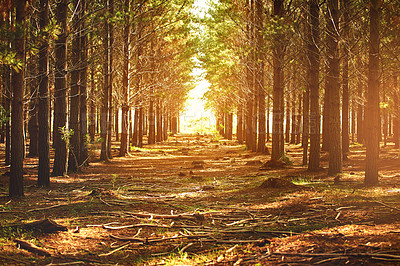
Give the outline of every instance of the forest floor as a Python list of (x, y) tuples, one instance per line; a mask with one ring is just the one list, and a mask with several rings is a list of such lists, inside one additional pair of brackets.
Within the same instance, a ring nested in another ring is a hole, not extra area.
[[(305, 265), (313, 264), (330, 265), (387, 265), (400, 264), (400, 164), (399, 151), (390, 146), (382, 148), (380, 166), (380, 184), (375, 187), (363, 187), (365, 150), (361, 145), (352, 145), (339, 182), (334, 183), (334, 177), (327, 175), (327, 156), (322, 154), (322, 171), (311, 173), (301, 165), (302, 151), (300, 145), (288, 145), (286, 151), (290, 165), (270, 167), (264, 164), (271, 156), (249, 152), (236, 142), (204, 136), (181, 135), (161, 144), (135, 148), (125, 157), (115, 157), (109, 162), (94, 160), (78, 174), (71, 174), (67, 177), (52, 177), (50, 188), (36, 188), (37, 158), (26, 158), (25, 163), (25, 197), (17, 200), (7, 198), (8, 183), (7, 168), (1, 165), (0, 193), (0, 265), (28, 264), (51, 265), (98, 264), (105, 265)], [(66, 227), (67, 231), (48, 233), (29, 223), (47, 218)], [(94, 145), (91, 149), (92, 158), (98, 158), (98, 151)], [(36, 249), (26, 249), (21, 243), (35, 245)], [(119, 151), (115, 142), (114, 156)]]

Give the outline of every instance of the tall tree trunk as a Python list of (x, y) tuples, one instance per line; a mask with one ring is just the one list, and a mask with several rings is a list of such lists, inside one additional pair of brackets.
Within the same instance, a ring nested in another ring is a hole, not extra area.
[[(271, 160), (278, 160), (282, 158), (284, 154), (283, 137), (283, 108), (282, 104), (284, 95), (283, 96), (284, 88), (284, 73), (283, 64), (285, 51), (284, 46), (281, 42), (282, 37), (279, 33), (274, 37), (273, 44), (274, 42), (273, 53), (273, 118), (272, 141), (272, 147)], [(273, 0), (273, 13), (277, 20), (278, 19), (282, 18), (284, 14), (284, 0)]]
[[(358, 86), (357, 93), (357, 99), (358, 97), (357, 104), (357, 142), (360, 143), (365, 143), (364, 134), (364, 117), (363, 115), (365, 114), (364, 109), (363, 85), (362, 80), (362, 76), (361, 78), (359, 74), (359, 77), (357, 77), (357, 88)], [(359, 51), (358, 50), (359, 46), (356, 46), (357, 50), (357, 54), (356, 61), (357, 68), (361, 69), (362, 65), (361, 56)]]
[[(95, 140), (96, 128), (96, 104), (95, 104), (97, 100), (95, 96), (96, 91), (95, 78), (95, 65), (93, 62), (90, 67), (91, 78), (90, 85), (90, 97), (88, 98), (89, 102), (89, 110), (90, 108), (89, 117), (89, 130), (90, 140), (93, 141)], [(93, 56), (94, 52), (93, 46), (92, 44), (90, 52), (91, 56)], [(91, 37), (90, 44), (92, 41), (92, 35), (89, 36)]]
[(69, 119), (70, 128), (73, 132), (70, 141), (70, 150), (68, 164), (68, 172), (76, 172), (78, 169), (78, 162), (80, 154), (80, 142), (81, 136), (79, 120), (80, 102), (80, 69), (81, 65), (80, 58), (80, 53), (81, 49), (80, 40), (81, 28), (80, 23), (82, 8), (80, 0), (74, 0), (74, 10), (76, 10), (76, 13), (72, 20), (73, 33), (71, 52), (71, 62), (72, 66), (70, 83), (70, 106), (69, 110), (70, 114)]
[(115, 134), (116, 136), (115, 141), (120, 141), (119, 134), (119, 116), (120, 112), (118, 111), (120, 110), (119, 106), (115, 106), (114, 117), (114, 128)]
[[(109, 59), (109, 24), (106, 20), (104, 23), (103, 50), (104, 48), (103, 71), (103, 78), (102, 99), (101, 108), (100, 127), (101, 147), (100, 160), (109, 160), (108, 153), (108, 149), (107, 147), (109, 143), (108, 139), (109, 135), (108, 136), (109, 102)], [(104, 0), (107, 7), (108, 7), (108, 0)]]
[[(20, 197), (24, 195), (23, 182), (23, 169), (24, 147), (24, 110), (23, 106), (24, 90), (24, 68), (17, 71), (13, 69), (11, 81), (11, 87), (13, 90), (12, 106), (11, 121), (11, 164), (10, 171), (9, 194), (10, 197)], [(26, 0), (15, 0), (14, 2), (16, 9), (16, 17), (15, 22), (17, 26), (16, 29), (18, 33), (13, 43), (13, 48), (16, 54), (15, 55), (16, 59), (22, 62), (22, 66), (24, 66), (25, 58), (25, 41), (24, 26), (26, 11)]]
[[(114, 36), (114, 32), (113, 23), (109, 21), (108, 25), (109, 35), (108, 42), (109, 40), (108, 50), (109, 48), (109, 58), (108, 56), (109, 61), (108, 68), (109, 68), (108, 73), (108, 94), (109, 92), (108, 101), (109, 101), (108, 105), (108, 109), (107, 140), (107, 155), (109, 159), (112, 158), (111, 150), (112, 132), (113, 110), (113, 93), (112, 95), (113, 89), (113, 54)], [(114, 0), (108, 0), (109, 12), (111, 18), (114, 14)]]
[[(34, 157), (38, 156), (38, 129), (39, 131), (38, 124), (38, 115), (37, 117), (38, 109), (38, 99), (37, 84), (36, 79), (32, 79), (29, 83), (30, 93), (29, 112), (28, 131), (30, 140), (28, 157)], [(37, 70), (37, 63), (35, 57), (37, 56), (31, 56), (31, 59), (28, 63), (28, 70), (30, 76), (35, 77), (38, 75)]]
[(161, 105), (161, 101), (159, 98), (157, 101), (156, 113), (157, 119), (157, 131), (156, 138), (157, 142), (161, 142), (162, 140), (162, 113), (161, 109), (162, 109)]
[(347, 42), (349, 37), (349, 33), (348, 35), (350, 25), (349, 16), (349, 8), (348, 6), (350, 1), (345, 0), (341, 0), (341, 9), (343, 9), (343, 34), (342, 38), (345, 40), (343, 46), (343, 53), (342, 60), (343, 64), (342, 69), (342, 90), (343, 88), (342, 97), (342, 150), (344, 158), (346, 158), (346, 155), (349, 151), (349, 53), (348, 49), (349, 49)]
[(144, 117), (144, 115), (143, 108), (142, 103), (139, 108), (138, 115), (139, 120), (138, 121), (138, 144), (137, 142), (138, 147), (143, 147), (143, 141)]
[(243, 144), (243, 107), (241, 97), (239, 97), (239, 100), (237, 104), (237, 139), (239, 144)]
[(319, 33), (319, 0), (312, 0), (309, 2), (310, 18), (310, 22), (311, 28), (309, 33), (308, 46), (309, 75), (310, 105), (310, 152), (308, 170), (311, 171), (317, 171), (320, 167), (320, 113), (319, 90), (319, 70), (320, 64), (319, 41), (320, 40)]
[[(324, 151), (329, 151), (329, 126), (330, 128), (329, 121), (329, 103), (328, 78), (326, 75), (325, 80), (325, 86), (323, 102), (323, 112), (322, 131), (322, 145), (321, 150)], [(327, 67), (325, 71), (328, 71)]]
[(128, 151), (128, 126), (129, 120), (128, 122), (129, 102), (129, 71), (130, 51), (129, 47), (130, 41), (130, 23), (128, 13), (130, 9), (130, 0), (124, 0), (124, 10), (126, 14), (124, 18), (123, 45), (123, 62), (122, 85), (122, 94), (123, 98), (122, 107), (121, 135), (120, 150), (119, 155), (122, 156), (126, 155)]
[(299, 93), (298, 96), (298, 108), (296, 118), (296, 144), (299, 144), (300, 142), (301, 131), (300, 129), (302, 114), (301, 116), (302, 104), (302, 93)]
[(258, 94), (258, 144), (257, 151), (263, 153), (265, 152), (266, 129), (265, 120), (265, 102), (264, 79), (264, 58), (263, 53), (264, 41), (262, 33), (264, 29), (263, 24), (264, 19), (264, 15), (263, 0), (256, 0), (255, 5), (255, 26), (256, 51), (256, 91)]
[(353, 144), (355, 141), (356, 123), (356, 104), (354, 99), (355, 97), (354, 94), (351, 98), (351, 140)]
[(328, 70), (327, 74), (328, 84), (327, 91), (329, 95), (329, 169), (328, 171), (329, 175), (335, 175), (342, 172), (342, 161), (343, 157), (342, 150), (341, 129), (340, 118), (340, 95), (339, 72), (339, 52), (338, 48), (339, 38), (338, 32), (339, 28), (339, 23), (338, 0), (328, 0), (328, 9), (327, 32), (327, 42)]
[(293, 90), (292, 93), (292, 98), (291, 96), (292, 101), (291, 106), (291, 118), (292, 122), (291, 127), (290, 144), (295, 144), (296, 142), (296, 103), (295, 90)]
[(154, 50), (154, 36), (151, 42), (151, 50), (152, 55), (151, 62), (151, 67), (150, 82), (155, 84), (150, 84), (149, 99), (149, 108), (148, 113), (149, 129), (148, 140), (148, 144), (155, 144), (156, 140), (155, 133), (155, 122), (154, 101), (154, 87), (157, 81), (156, 82), (156, 77), (155, 73), (156, 69), (156, 61), (155, 63), (156, 58), (156, 54)]
[(7, 118), (5, 122), (5, 165), (10, 165), (11, 161), (11, 127), (10, 123), (11, 119), (10, 120), (11, 108), (11, 71), (9, 66), (5, 66), (5, 71), (4, 75), (5, 81), (5, 109)]
[(67, 130), (66, 126), (67, 118), (67, 83), (66, 79), (67, 71), (67, 48), (66, 44), (68, 31), (67, 26), (67, 14), (68, 0), (61, 0), (57, 2), (56, 15), (57, 23), (61, 29), (55, 42), (55, 66), (54, 99), (55, 97), (54, 106), (54, 118), (53, 131), (54, 137), (53, 141), (55, 150), (54, 155), (54, 161), (52, 173), (53, 176), (64, 176), (67, 170), (68, 148), (67, 142), (70, 140), (64, 138), (62, 131)]
[(393, 87), (393, 99), (394, 103), (393, 122), (393, 132), (394, 142), (394, 146), (397, 150), (399, 148), (400, 140), (400, 117), (399, 98), (399, 91), (397, 79), (397, 73), (394, 73), (393, 78), (394, 78)]
[(253, 29), (254, 27), (253, 16), (253, 12), (254, 0), (249, 0), (248, 4), (246, 0), (248, 14), (248, 19), (246, 27), (247, 35), (247, 43), (250, 50), (247, 56), (246, 62), (247, 66), (246, 73), (247, 88), (246, 115), (245, 119), (246, 121), (246, 145), (248, 150), (252, 150), (253, 144), (256, 140), (253, 137), (253, 130), (254, 132), (253, 123), (253, 116), (255, 115), (253, 112), (254, 108), (254, 102), (253, 104), (254, 96), (254, 59), (253, 61), (254, 51), (253, 45), (254, 39)]
[(48, 34), (46, 32), (49, 21), (49, 4), (48, 0), (40, 0), (39, 7), (40, 12), (39, 19), (40, 30), (42, 31), (43, 39), (39, 49), (38, 67), (39, 87), (38, 117), (39, 132), (38, 139), (40, 144), (39, 153), (39, 159), (38, 178), (37, 182), (38, 186), (50, 186), (50, 157), (49, 153), (50, 145), (49, 132), (50, 134), (50, 123), (49, 119), (50, 105), (50, 95), (48, 83), (48, 51), (49, 47), (47, 39)]
[(287, 93), (286, 102), (285, 115), (286, 113), (285, 124), (285, 140), (288, 144), (290, 142), (290, 138), (291, 120), (291, 97), (289, 90)]
[(309, 125), (310, 119), (309, 115), (310, 109), (310, 88), (308, 87), (307, 86), (306, 91), (303, 92), (303, 127), (302, 138), (303, 158), (302, 163), (303, 165), (307, 165), (308, 161), (308, 145), (309, 139), (310, 123)]
[(80, 69), (80, 84), (79, 88), (80, 94), (80, 142), (79, 163), (80, 165), (84, 164), (88, 164), (88, 140), (87, 138), (88, 128), (87, 117), (88, 119), (87, 108), (87, 103), (88, 95), (87, 91), (88, 59), (88, 34), (86, 30), (85, 21), (85, 15), (87, 7), (87, 0), (81, 0), (82, 10), (81, 28), (80, 43), (81, 48), (80, 55), (81, 66)]
[(378, 182), (378, 171), (379, 149), (379, 53), (380, 39), (379, 35), (380, 29), (380, 16), (381, 0), (370, 0), (370, 13), (369, 17), (370, 21), (369, 55), (368, 91), (367, 100), (366, 121), (369, 121), (366, 125), (368, 134), (366, 134), (366, 166), (364, 183), (367, 185), (376, 185)]

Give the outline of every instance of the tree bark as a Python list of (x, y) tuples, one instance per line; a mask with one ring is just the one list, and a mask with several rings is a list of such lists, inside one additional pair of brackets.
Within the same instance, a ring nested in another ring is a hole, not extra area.
[[(24, 196), (23, 179), (24, 140), (24, 123), (23, 125), (24, 117), (23, 101), (24, 93), (24, 70), (23, 68), (17, 71), (13, 69), (11, 80), (11, 87), (13, 90), (12, 106), (11, 121), (11, 164), (10, 171), (9, 194), (10, 197), (20, 197)], [(13, 43), (13, 47), (16, 54), (15, 56), (24, 66), (25, 56), (25, 43), (24, 24), (26, 12), (26, 0), (15, 0), (14, 4), (16, 8), (15, 19), (17, 35)]]
[(37, 186), (50, 186), (50, 156), (49, 152), (50, 146), (50, 138), (49, 140), (50, 126), (49, 116), (50, 108), (50, 96), (48, 80), (48, 53), (49, 45), (47, 39), (48, 34), (46, 32), (49, 21), (49, 4), (48, 0), (40, 0), (39, 5), (40, 5), (39, 10), (40, 10), (39, 21), (40, 29), (43, 35), (43, 39), (39, 50), (38, 66), (39, 88), (38, 115), (39, 134), (38, 139), (40, 146), (38, 150), (39, 156), (39, 164)]
[(366, 166), (364, 183), (367, 185), (376, 185), (378, 182), (378, 171), (379, 149), (379, 73), (379, 56), (380, 36), (379, 38), (380, 30), (380, 12), (381, 0), (370, 0), (370, 10), (369, 14), (370, 24), (369, 55), (368, 91), (367, 100), (366, 121), (369, 121), (366, 125), (368, 134), (366, 134)]
[(256, 0), (255, 5), (255, 17), (256, 33), (255, 31), (257, 45), (256, 54), (256, 90), (258, 94), (258, 144), (257, 151), (263, 153), (265, 152), (266, 128), (265, 105), (264, 77), (264, 57), (263, 53), (264, 41), (263, 35), (262, 33), (264, 29), (263, 25), (264, 19), (264, 9), (262, 0)]
[(342, 114), (342, 147), (343, 157), (346, 158), (346, 155), (349, 151), (349, 53), (348, 49), (349, 49), (348, 45), (349, 31), (349, 13), (348, 6), (350, 1), (345, 0), (341, 0), (341, 8), (343, 11), (343, 34), (342, 38), (344, 39), (343, 50), (342, 48), (343, 53), (342, 60), (343, 64), (342, 69)]
[(329, 175), (335, 175), (342, 172), (342, 161), (343, 157), (342, 150), (341, 129), (340, 120), (340, 95), (339, 72), (339, 48), (338, 50), (339, 36), (338, 32), (339, 28), (339, 23), (338, 0), (328, 0), (328, 10), (327, 33), (327, 52), (329, 60), (328, 59), (327, 86), (328, 84), (327, 91), (329, 95), (329, 169), (328, 171)]
[[(109, 102), (109, 69), (109, 24), (106, 19), (104, 23), (103, 50), (104, 48), (103, 71), (103, 78), (102, 99), (100, 121), (100, 127), (101, 147), (100, 160), (109, 160), (108, 153), (108, 149), (107, 147), (109, 143), (108, 139), (109, 135), (108, 136)], [(108, 0), (105, 0), (105, 6), (108, 6)]]
[(67, 113), (67, 83), (66, 79), (67, 71), (67, 48), (66, 44), (68, 32), (67, 25), (67, 12), (68, 0), (62, 0), (57, 3), (56, 12), (57, 23), (60, 27), (60, 32), (55, 42), (55, 68), (54, 99), (55, 97), (54, 106), (54, 118), (53, 131), (54, 137), (53, 141), (55, 150), (54, 155), (54, 161), (52, 173), (52, 176), (64, 176), (67, 170), (68, 148), (67, 144), (68, 140), (63, 139), (63, 135), (59, 130), (66, 131)]
[[(107, 145), (106, 147), (108, 160), (112, 158), (111, 150), (112, 132), (113, 123), (112, 125), (113, 117), (113, 62), (113, 57), (114, 35), (114, 23), (108, 21), (108, 27), (109, 35), (108, 42), (109, 42), (108, 46), (109, 52), (108, 51), (109, 56), (108, 57), (109, 61), (108, 66), (109, 70), (108, 71), (108, 94), (109, 92), (108, 101), (108, 111), (107, 132)], [(114, 14), (114, 0), (108, 0), (109, 14), (111, 18)]]
[(400, 140), (400, 120), (399, 115), (400, 117), (399, 98), (399, 91), (397, 79), (397, 73), (394, 73), (393, 92), (394, 105), (393, 120), (393, 130), (394, 144), (394, 148), (398, 149), (399, 148)]
[[(284, 46), (281, 42), (282, 38), (281, 34), (276, 34), (273, 41), (273, 117), (272, 140), (272, 147), (271, 160), (278, 160), (282, 158), (284, 154), (283, 137), (283, 108), (284, 76), (283, 62), (284, 58)], [(278, 19), (282, 18), (284, 14), (284, 9), (283, 0), (273, 0), (273, 12), (274, 16)]]
[(68, 163), (68, 172), (76, 172), (78, 169), (78, 162), (80, 154), (80, 144), (81, 134), (79, 121), (80, 99), (80, 66), (81, 68), (80, 55), (81, 48), (80, 41), (80, 36), (81, 32), (80, 21), (81, 16), (82, 8), (80, 0), (74, 0), (74, 10), (76, 10), (76, 13), (72, 20), (73, 34), (71, 50), (71, 62), (72, 66), (70, 82), (70, 98), (69, 119), (69, 123), (70, 129), (73, 133), (70, 139), (70, 149)]
[(320, 166), (320, 113), (319, 90), (319, 76), (320, 58), (319, 45), (320, 41), (319, 32), (319, 0), (312, 0), (309, 2), (310, 20), (311, 29), (309, 33), (308, 46), (308, 55), (309, 67), (308, 71), (310, 96), (310, 152), (308, 168), (309, 171), (314, 171), (319, 170)]
[[(37, 84), (36, 79), (32, 79), (29, 83), (30, 91), (29, 112), (28, 131), (30, 140), (28, 157), (38, 157), (38, 129), (39, 131), (38, 124), (38, 99)], [(35, 77), (38, 75), (37, 71), (36, 56), (31, 56), (30, 61), (27, 65), (28, 65), (29, 76)]]
[(87, 104), (88, 95), (87, 91), (88, 59), (88, 34), (86, 30), (85, 15), (87, 7), (87, 0), (81, 0), (82, 9), (81, 20), (81, 24), (80, 47), (81, 45), (80, 58), (81, 63), (80, 72), (80, 84), (79, 88), (80, 96), (80, 109), (79, 113), (80, 123), (80, 138), (79, 165), (83, 164), (88, 165), (88, 146), (87, 144), (89, 140), (87, 135), (88, 133), (88, 126), (87, 119), (88, 121)]
[(122, 108), (121, 135), (120, 150), (119, 155), (124, 156), (128, 153), (128, 122), (129, 102), (128, 104), (129, 96), (129, 71), (130, 51), (129, 47), (130, 41), (130, 23), (128, 13), (130, 9), (130, 0), (124, 0), (124, 10), (126, 14), (124, 18), (123, 45), (123, 62), (122, 85), (122, 93), (123, 99)]

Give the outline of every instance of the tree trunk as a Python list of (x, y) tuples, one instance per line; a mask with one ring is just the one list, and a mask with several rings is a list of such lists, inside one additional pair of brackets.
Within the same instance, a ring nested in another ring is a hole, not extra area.
[(258, 94), (258, 144), (257, 151), (263, 153), (265, 152), (266, 129), (265, 120), (265, 102), (264, 79), (264, 60), (263, 53), (264, 41), (262, 33), (264, 29), (263, 25), (264, 19), (264, 15), (263, 0), (256, 0), (255, 5), (255, 22), (256, 48), (256, 91)]
[(393, 130), (394, 144), (394, 148), (398, 149), (399, 148), (400, 136), (400, 120), (399, 115), (400, 117), (399, 98), (399, 91), (397, 79), (397, 73), (394, 74), (393, 93), (394, 108), (393, 117)]
[(319, 90), (319, 69), (320, 65), (319, 38), (319, 0), (311, 0), (309, 4), (311, 28), (309, 33), (308, 46), (308, 57), (309, 67), (308, 71), (310, 98), (310, 152), (308, 168), (309, 171), (314, 171), (319, 170), (320, 166), (320, 113)]
[[(108, 74), (108, 92), (109, 94), (108, 99), (109, 103), (108, 104), (107, 139), (107, 144), (106, 148), (107, 152), (107, 156), (110, 160), (112, 157), (111, 150), (112, 132), (113, 110), (113, 94), (112, 96), (113, 88), (113, 56), (114, 34), (114, 26), (113, 28), (114, 23), (110, 22), (108, 24), (109, 35), (108, 42), (109, 42), (108, 47), (109, 51), (108, 53), (109, 55), (108, 60), (109, 58), (108, 69), (109, 67)], [(108, 0), (109, 11), (109, 15), (112, 17), (114, 14), (114, 0)]]
[(299, 93), (298, 100), (298, 108), (296, 118), (296, 144), (298, 144), (300, 143), (301, 129), (300, 131), (301, 120), (302, 114), (301, 116), (302, 104), (302, 93)]
[(138, 121), (138, 141), (137, 146), (139, 147), (143, 147), (143, 134), (144, 118), (144, 114), (142, 104), (139, 108), (138, 115), (139, 120)]
[(79, 88), (80, 96), (80, 139), (79, 164), (82, 165), (83, 164), (88, 165), (88, 141), (87, 137), (88, 129), (88, 125), (87, 120), (88, 116), (87, 111), (87, 101), (88, 97), (87, 88), (88, 62), (88, 34), (86, 30), (85, 15), (87, 7), (87, 0), (81, 0), (82, 11), (80, 43), (80, 49), (81, 47), (80, 56), (80, 60), (81, 64), (80, 71), (80, 84)]
[[(122, 106), (121, 136), (120, 149), (119, 156), (125, 156), (128, 151), (128, 126), (129, 120), (128, 122), (129, 102), (129, 73), (130, 51), (129, 47), (130, 41), (130, 25), (129, 16), (125, 15), (124, 19), (123, 44), (123, 62), (122, 85), (122, 95), (123, 99)], [(127, 14), (130, 9), (130, 0), (124, 0), (124, 10)]]
[(380, 10), (381, 0), (370, 0), (370, 27), (369, 50), (369, 57), (368, 90), (367, 100), (366, 121), (369, 121), (366, 125), (368, 134), (366, 134), (366, 166), (364, 183), (367, 185), (376, 185), (378, 182), (378, 171), (379, 149), (379, 53), (380, 39), (379, 34), (380, 30)]
[(55, 42), (55, 68), (54, 99), (55, 97), (54, 106), (54, 118), (53, 131), (54, 137), (53, 141), (55, 150), (54, 155), (54, 162), (52, 174), (54, 176), (64, 176), (67, 170), (68, 148), (67, 142), (70, 140), (64, 138), (64, 134), (59, 131), (66, 131), (67, 113), (67, 77), (66, 79), (67, 71), (67, 48), (66, 43), (68, 31), (67, 26), (67, 12), (68, 0), (62, 0), (57, 3), (56, 14), (57, 23), (60, 27), (60, 32)]
[[(37, 85), (36, 79), (32, 79), (29, 85), (30, 89), (29, 115), (28, 127), (28, 131), (30, 140), (28, 157), (38, 157), (38, 129), (39, 131), (38, 124), (38, 118), (37, 114), (38, 110), (38, 100)], [(31, 56), (31, 59), (28, 65), (29, 76), (35, 77), (38, 75), (37, 70), (37, 66), (35, 58), (37, 56)]]
[(157, 142), (162, 142), (162, 122), (161, 101), (159, 98), (157, 101), (156, 113), (157, 117), (157, 133), (156, 138)]
[(343, 64), (342, 69), (342, 90), (343, 88), (342, 97), (342, 147), (343, 157), (346, 158), (346, 155), (349, 151), (349, 53), (348, 49), (349, 49), (348, 45), (349, 33), (348, 35), (350, 25), (348, 5), (350, 1), (345, 0), (341, 0), (341, 7), (343, 10), (343, 34), (342, 38), (344, 39), (343, 50), (342, 48), (343, 53), (342, 60)]
[[(91, 74), (90, 91), (89, 106), (90, 110), (89, 115), (89, 132), (91, 142), (95, 141), (96, 127), (96, 102), (97, 100), (95, 94), (96, 94), (95, 81), (95, 65), (96, 64), (92, 63), (90, 69)], [(91, 56), (95, 55), (94, 54), (93, 45), (91, 48)], [(92, 34), (91, 36), (90, 34), (91, 38), (92, 40)]]
[(286, 113), (285, 124), (285, 142), (289, 143), (290, 141), (290, 137), (291, 119), (291, 99), (290, 94), (291, 93), (287, 92), (286, 102), (286, 106), (285, 111), (286, 109), (285, 115)]
[(5, 109), (7, 118), (5, 122), (5, 165), (10, 165), (11, 161), (11, 127), (10, 123), (11, 119), (10, 120), (11, 108), (11, 73), (10, 68), (9, 66), (5, 66), (5, 71), (4, 76), (6, 80), (5, 81)]
[(327, 54), (328, 58), (327, 85), (327, 91), (329, 100), (329, 169), (328, 171), (329, 175), (335, 175), (342, 172), (342, 161), (343, 157), (342, 150), (340, 117), (340, 96), (339, 73), (339, 52), (338, 48), (339, 38), (338, 34), (339, 24), (338, 0), (328, 0), (328, 10), (327, 33)]
[[(9, 194), (10, 197), (21, 197), (24, 195), (23, 182), (23, 168), (24, 146), (24, 110), (23, 106), (24, 90), (24, 67), (18, 71), (13, 70), (11, 80), (11, 87), (13, 90), (12, 106), (11, 121), (11, 164), (10, 171)], [(16, 59), (21, 61), (24, 66), (25, 56), (25, 43), (24, 24), (26, 12), (26, 0), (15, 0), (14, 2), (16, 9), (16, 17), (15, 22), (17, 26), (16, 29), (19, 33), (14, 40), (13, 47)]]
[(239, 144), (243, 144), (243, 106), (241, 101), (241, 97), (238, 98), (240, 98), (238, 103), (237, 106), (237, 139)]
[(303, 165), (307, 165), (308, 161), (308, 150), (309, 134), (309, 130), (310, 124), (309, 126), (310, 117), (309, 119), (310, 103), (310, 89), (308, 86), (303, 94), (303, 125), (302, 138), (303, 158), (302, 163)]
[[(273, 57), (273, 117), (272, 140), (272, 147), (271, 160), (278, 160), (282, 158), (284, 154), (283, 137), (283, 108), (282, 104), (284, 95), (283, 96), (284, 88), (284, 70), (283, 68), (285, 51), (284, 48), (284, 44), (281, 43), (281, 34), (278, 33), (274, 38)], [(283, 0), (273, 0), (273, 13), (277, 20), (278, 19), (282, 18), (284, 14), (284, 9)]]
[(291, 131), (290, 144), (295, 144), (296, 142), (296, 132), (297, 128), (296, 123), (296, 103), (295, 90), (293, 90), (292, 93), (291, 114), (291, 118), (292, 122), (291, 127)]
[(49, 136), (50, 130), (50, 123), (49, 118), (50, 106), (50, 96), (48, 80), (48, 53), (49, 45), (47, 39), (48, 34), (46, 31), (49, 21), (49, 4), (48, 0), (40, 0), (39, 7), (40, 12), (39, 19), (40, 31), (41, 29), (44, 39), (40, 46), (39, 51), (38, 66), (39, 88), (38, 117), (39, 132), (38, 139), (40, 144), (39, 153), (39, 164), (37, 186), (50, 186), (50, 154), (49, 156), (50, 142)]
[(69, 122), (70, 128), (73, 132), (70, 141), (70, 150), (68, 164), (68, 172), (76, 172), (78, 169), (78, 161), (80, 154), (80, 133), (79, 117), (80, 103), (80, 66), (81, 68), (80, 55), (81, 48), (80, 41), (80, 34), (81, 29), (80, 25), (80, 21), (82, 9), (80, 4), (80, 0), (74, 0), (74, 10), (76, 10), (76, 13), (72, 21), (73, 33), (71, 52), (71, 60), (72, 66), (70, 84), (70, 104), (69, 113), (70, 111)]
[[(109, 72), (109, 24), (106, 19), (104, 23), (103, 50), (104, 48), (103, 71), (103, 82), (102, 95), (101, 110), (100, 123), (100, 127), (101, 147), (100, 160), (109, 160), (108, 155), (108, 149), (107, 147), (109, 143), (108, 139), (109, 135), (108, 134), (109, 104)], [(105, 0), (105, 6), (108, 6), (108, 0)]]

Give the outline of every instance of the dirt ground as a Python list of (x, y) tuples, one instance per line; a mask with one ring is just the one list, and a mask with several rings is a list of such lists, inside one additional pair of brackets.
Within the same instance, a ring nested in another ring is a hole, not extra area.
[[(400, 265), (400, 151), (390, 146), (382, 148), (380, 166), (380, 185), (375, 187), (363, 187), (365, 148), (355, 143), (344, 163), (344, 170), (339, 182), (334, 182), (335, 177), (327, 175), (327, 154), (322, 154), (322, 171), (310, 173), (301, 165), (302, 151), (299, 145), (286, 145), (287, 165), (272, 168), (265, 164), (271, 156), (249, 152), (236, 142), (205, 136), (178, 135), (161, 144), (131, 149), (130, 156), (113, 158), (110, 162), (98, 162), (98, 147), (91, 146), (91, 161), (89, 166), (82, 169), (82, 173), (71, 174), (67, 177), (52, 177), (50, 188), (36, 188), (37, 158), (27, 158), (25, 162), (25, 197), (18, 200), (8, 199), (8, 168), (2, 165), (0, 171), (0, 265), (38, 264), (43, 265), (117, 265), (307, 265), (311, 264), (330, 265)], [(28, 223), (48, 219), (67, 227), (67, 231), (48, 233)], [(37, 247), (35, 252), (15, 243), (18, 239)], [(118, 144), (113, 144), (113, 153), (117, 156)]]

